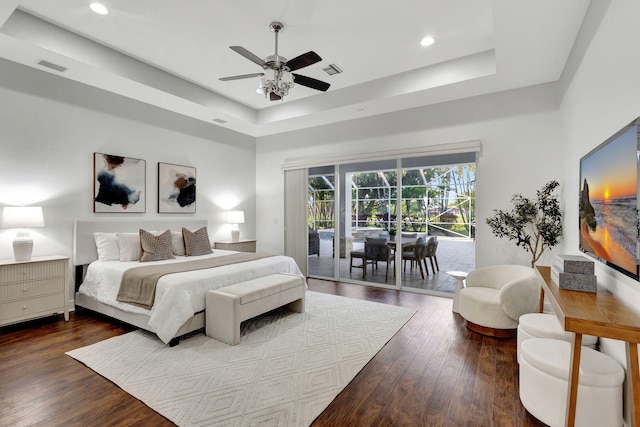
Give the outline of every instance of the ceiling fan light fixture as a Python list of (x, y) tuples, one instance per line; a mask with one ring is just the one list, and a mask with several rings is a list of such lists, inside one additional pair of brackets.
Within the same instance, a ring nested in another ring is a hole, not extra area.
[(263, 93), (266, 98), (272, 99), (271, 94), (278, 95), (274, 98), (281, 100), (284, 96), (288, 95), (290, 89), (294, 86), (293, 77), (290, 71), (285, 66), (280, 68), (272, 69), (265, 69), (264, 75), (260, 81), (260, 85), (258, 89), (258, 93)]
[(284, 91), (286, 87), (286, 91), (288, 92), (288, 90), (294, 86), (294, 78), (292, 74), (288, 69), (283, 69), (279, 75), (279, 79), (278, 86)]
[(272, 22), (270, 28), (275, 34), (275, 53), (263, 59), (254, 54), (241, 46), (230, 46), (231, 49), (262, 68), (264, 72), (260, 73), (246, 74), (220, 78), (221, 81), (226, 81), (257, 77), (262, 77), (257, 92), (262, 93), (271, 101), (282, 100), (284, 96), (288, 95), (290, 89), (294, 87), (294, 80), (299, 85), (324, 92), (329, 89), (330, 84), (310, 77), (294, 73), (293, 72), (321, 61), (321, 57), (313, 51), (309, 51), (290, 60), (278, 55), (278, 33), (284, 29), (284, 25), (279, 22)]

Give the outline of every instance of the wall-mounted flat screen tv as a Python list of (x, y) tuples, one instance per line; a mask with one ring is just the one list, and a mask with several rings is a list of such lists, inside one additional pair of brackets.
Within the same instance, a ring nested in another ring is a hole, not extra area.
[(638, 169), (640, 150), (638, 133), (640, 118), (638, 118), (583, 157), (580, 161), (579, 249), (618, 271), (639, 281), (638, 258), (639, 229), (638, 210)]

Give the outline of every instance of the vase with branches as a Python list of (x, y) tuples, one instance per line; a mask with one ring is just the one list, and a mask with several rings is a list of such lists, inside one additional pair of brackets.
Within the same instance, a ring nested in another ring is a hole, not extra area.
[(511, 200), (513, 207), (510, 211), (494, 210), (494, 215), (485, 220), (495, 236), (502, 238), (507, 238), (532, 255), (531, 264), (532, 269), (547, 248), (552, 248), (558, 244), (562, 236), (562, 214), (558, 197), (554, 192), (559, 185), (557, 181), (553, 180), (544, 185), (538, 192), (535, 200), (516, 194), (512, 196)]

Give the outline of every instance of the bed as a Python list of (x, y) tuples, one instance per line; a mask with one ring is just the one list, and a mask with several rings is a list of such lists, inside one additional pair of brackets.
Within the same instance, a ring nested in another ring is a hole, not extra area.
[(206, 291), (276, 273), (301, 274), (300, 270), (292, 258), (284, 256), (270, 256), (239, 263), (163, 275), (157, 282), (155, 301), (150, 309), (116, 300), (122, 277), (125, 271), (134, 267), (158, 264), (178, 264), (205, 258), (218, 258), (230, 255), (238, 256), (238, 252), (215, 249), (212, 254), (186, 257), (178, 256), (170, 260), (148, 262), (132, 261), (122, 261), (111, 258), (105, 259), (103, 246), (99, 260), (94, 233), (136, 233), (141, 229), (157, 232), (169, 229), (178, 233), (184, 227), (193, 231), (207, 226), (207, 221), (197, 220), (157, 220), (153, 221), (75, 221), (74, 228), (73, 262), (76, 267), (76, 305), (155, 333), (163, 342), (176, 345), (178, 337), (205, 327), (204, 307)]

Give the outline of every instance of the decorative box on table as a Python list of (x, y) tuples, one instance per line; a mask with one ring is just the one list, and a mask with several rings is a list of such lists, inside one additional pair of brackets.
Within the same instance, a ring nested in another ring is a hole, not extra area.
[(594, 262), (583, 256), (579, 255), (574, 255), (558, 254), (554, 263), (551, 267), (551, 278), (557, 284), (560, 289), (572, 290), (588, 292), (597, 292), (597, 279), (594, 273)]

